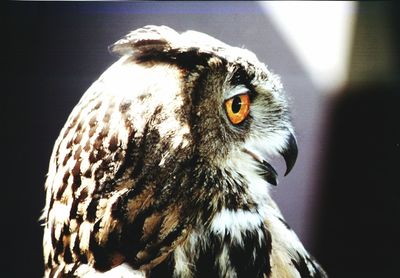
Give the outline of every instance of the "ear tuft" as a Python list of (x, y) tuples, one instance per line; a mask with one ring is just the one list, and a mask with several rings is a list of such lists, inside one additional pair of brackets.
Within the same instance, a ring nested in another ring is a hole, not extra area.
[(165, 52), (171, 49), (172, 45), (178, 41), (180, 35), (174, 30), (166, 26), (160, 26), (148, 25), (138, 29), (134, 30), (118, 41), (110, 46), (109, 47), (110, 52), (115, 53), (121, 56), (126, 55), (139, 55), (150, 52)]

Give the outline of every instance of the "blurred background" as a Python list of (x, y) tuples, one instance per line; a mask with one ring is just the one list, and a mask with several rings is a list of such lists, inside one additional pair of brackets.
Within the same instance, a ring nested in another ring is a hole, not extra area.
[(399, 25), (398, 6), (393, 2), (69, 2), (7, 2), (1, 12), (1, 19), (5, 37), (2, 41), (3, 53), (1, 57), (4, 79), (1, 101), (2, 127), (2, 188), (1, 213), (2, 253), (0, 277), (41, 277), (43, 272), (41, 244), (42, 232), (38, 219), (44, 204), (44, 183), (52, 147), (68, 115), (83, 93), (100, 74), (118, 58), (108, 53), (107, 47), (131, 30), (150, 24), (167, 25), (179, 31), (191, 29), (207, 33), (229, 44), (249, 48), (274, 72), (280, 75), (291, 102), (299, 146), (299, 157), (295, 167), (289, 176), (283, 177), (283, 165), (279, 166), (280, 184), (272, 193), (288, 222), (297, 233), (308, 250), (320, 261), (331, 277), (396, 277), (395, 263), (399, 260), (400, 212), (400, 146)]

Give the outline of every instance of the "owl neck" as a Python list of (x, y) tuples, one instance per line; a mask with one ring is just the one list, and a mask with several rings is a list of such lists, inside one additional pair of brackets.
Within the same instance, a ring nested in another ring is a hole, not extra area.
[(259, 215), (254, 212), (239, 210), (236, 211), (224, 209), (217, 213), (208, 227), (200, 225), (192, 230), (183, 244), (177, 247), (169, 259), (160, 265), (150, 273), (150, 277), (165, 277), (167, 272), (173, 277), (262, 277), (269, 276), (271, 268), (270, 261), (271, 239), (270, 235)]
[[(221, 170), (208, 167), (202, 167), (210, 171), (198, 175), (203, 190), (194, 191), (192, 196), (187, 196), (190, 201), (183, 202), (189, 205), (183, 212), (189, 215), (197, 215), (195, 223), (191, 223), (186, 240), (176, 248), (169, 258), (151, 271), (150, 277), (168, 277), (166, 273), (173, 277), (262, 277), (269, 276), (271, 269), (270, 261), (271, 243), (271, 236), (264, 223), (266, 203), (265, 199), (268, 195), (268, 191), (257, 190), (258, 196), (252, 194), (251, 185), (246, 184), (246, 174), (234, 176), (234, 171)], [(253, 186), (267, 188), (262, 179), (263, 184), (257, 183)], [(222, 179), (224, 184), (218, 185)]]
[(223, 209), (216, 214), (212, 221), (208, 231), (201, 236), (200, 250), (195, 269), (196, 277), (264, 277), (264, 273), (269, 276), (271, 265), (270, 267), (269, 253), (271, 249), (271, 237), (263, 222), (262, 218), (257, 212), (239, 209), (235, 210), (229, 209)]

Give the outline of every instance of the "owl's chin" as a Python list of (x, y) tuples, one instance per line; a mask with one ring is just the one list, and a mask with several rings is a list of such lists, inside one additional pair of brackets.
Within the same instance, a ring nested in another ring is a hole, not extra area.
[(245, 147), (242, 151), (247, 154), (251, 156), (256, 162), (258, 166), (261, 171), (261, 176), (269, 183), (276, 186), (278, 182), (277, 181), (277, 177), (278, 175), (275, 169), (265, 160), (259, 155), (255, 152)]
[[(241, 150), (250, 156), (256, 163), (260, 171), (260, 175), (270, 184), (275, 186), (278, 184), (277, 177), (278, 176), (277, 172), (268, 161), (267, 155), (263, 155), (262, 152), (258, 151), (257, 148), (253, 148), (248, 145)], [(290, 132), (288, 132), (284, 146), (278, 151), (280, 155), (284, 158), (286, 165), (286, 169), (285, 176), (290, 173), (296, 161), (298, 153), (297, 143), (294, 135)]]

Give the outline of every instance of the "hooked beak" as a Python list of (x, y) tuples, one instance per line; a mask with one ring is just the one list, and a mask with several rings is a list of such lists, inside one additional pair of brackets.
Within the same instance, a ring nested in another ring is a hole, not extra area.
[(283, 157), (285, 161), (286, 165), (286, 169), (285, 176), (290, 173), (296, 161), (298, 153), (297, 143), (295, 138), (293, 134), (291, 132), (287, 140), (287, 144), (285, 148), (279, 152)]
[[(283, 157), (285, 161), (286, 165), (286, 169), (285, 176), (291, 171), (297, 159), (298, 151), (296, 140), (293, 134), (289, 133), (286, 146), (279, 152)], [(253, 152), (246, 148), (246, 149), (242, 150), (254, 158), (253, 159), (257, 161), (262, 171), (261, 174), (264, 179), (269, 183), (273, 185), (277, 185), (277, 177), (278, 175), (275, 169), (265, 159)]]

